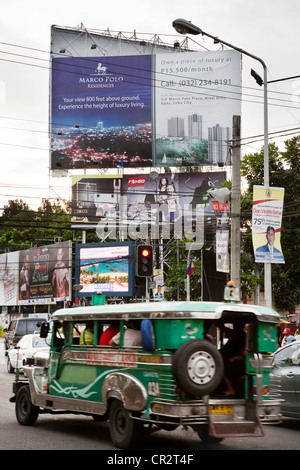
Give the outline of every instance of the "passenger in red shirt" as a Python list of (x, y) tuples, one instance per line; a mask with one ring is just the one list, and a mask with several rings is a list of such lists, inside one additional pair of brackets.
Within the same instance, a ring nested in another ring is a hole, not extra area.
[(109, 346), (109, 343), (113, 336), (114, 337), (119, 331), (119, 327), (115, 325), (110, 325), (109, 327), (105, 329), (101, 336), (100, 335), (99, 345), (104, 346)]

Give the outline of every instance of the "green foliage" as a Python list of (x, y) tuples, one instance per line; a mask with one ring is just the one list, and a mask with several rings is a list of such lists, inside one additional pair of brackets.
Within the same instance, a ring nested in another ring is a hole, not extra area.
[[(276, 307), (293, 313), (300, 300), (300, 267), (298, 259), (298, 255), (300, 248), (300, 219), (299, 215), (300, 173), (300, 135), (285, 142), (285, 151), (280, 152), (275, 144), (269, 144), (269, 165), (270, 187), (285, 187), (284, 205), (281, 238), (281, 244), (286, 264), (272, 264), (272, 292)], [(253, 185), (263, 185), (264, 177), (263, 171), (264, 167), (264, 153), (262, 148), (261, 152), (250, 155), (245, 155), (241, 164), (241, 175), (247, 179), (249, 187), (247, 193), (242, 196), (241, 204), (242, 218), (242, 251), (248, 255), (247, 263), (243, 257), (241, 263), (242, 269), (241, 280), (250, 292), (254, 287), (256, 274), (251, 238), (251, 226), (253, 191)], [(260, 271), (260, 276), (257, 281), (262, 283), (263, 269), (263, 264), (259, 263), (255, 265)]]
[(21, 250), (31, 246), (31, 243), (36, 240), (40, 244), (47, 244), (52, 240), (59, 237), (63, 241), (73, 238), (73, 233), (70, 226), (70, 204), (63, 204), (58, 201), (52, 202), (44, 198), (41, 208), (40, 206), (37, 211), (31, 210), (27, 203), (20, 200), (10, 200), (4, 208), (0, 222), (0, 251), (9, 248), (13, 251)]

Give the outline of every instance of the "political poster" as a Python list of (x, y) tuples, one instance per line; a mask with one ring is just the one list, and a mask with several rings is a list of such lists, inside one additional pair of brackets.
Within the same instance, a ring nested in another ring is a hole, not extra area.
[(273, 188), (261, 186), (253, 186), (253, 193), (252, 226), (252, 239), (255, 258), (255, 262), (268, 263), (283, 263), (285, 262), (281, 246), (281, 230), (284, 194), (284, 188)]

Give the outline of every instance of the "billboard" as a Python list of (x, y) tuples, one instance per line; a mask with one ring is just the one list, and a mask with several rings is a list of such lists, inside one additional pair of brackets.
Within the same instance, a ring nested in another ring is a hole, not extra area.
[(281, 244), (281, 229), (284, 194), (284, 188), (272, 188), (260, 186), (253, 186), (253, 198), (252, 221), (252, 238), (255, 257), (255, 262), (270, 263), (285, 263), (284, 257), (282, 253)]
[(81, 290), (76, 294), (80, 297), (90, 297), (96, 294), (104, 294), (109, 297), (122, 296), (130, 296), (134, 295), (135, 285), (135, 244), (132, 242), (124, 242), (112, 243), (90, 244), (76, 244), (76, 261), (75, 280), (76, 284), (82, 286)]
[(128, 225), (137, 223), (156, 221), (158, 211), (161, 223), (177, 220), (181, 217), (195, 215), (198, 210), (203, 210), (205, 215), (214, 214), (214, 210), (209, 194), (211, 190), (219, 188), (226, 179), (226, 171), (204, 173), (161, 173), (153, 172), (145, 174), (107, 175), (73, 175), (72, 180), (72, 211), (71, 222), (74, 227), (93, 227), (100, 223), (106, 224), (110, 222)]
[(19, 277), (19, 252), (8, 252), (0, 255), (0, 306), (14, 306), (18, 304)]
[(25, 250), (19, 252), (19, 305), (45, 304), (54, 303), (58, 301), (71, 300), (71, 241), (68, 241), (45, 246), (35, 247)]
[(213, 52), (187, 52), (183, 54), (160, 54), (155, 56), (155, 77), (156, 81), (155, 98), (155, 157), (156, 165), (173, 166), (191, 166), (228, 164), (229, 147), (232, 136), (232, 116), (241, 114), (240, 89), (240, 53), (231, 50), (223, 51)]
[(51, 97), (51, 147), (50, 166), (51, 170), (85, 168), (120, 168), (162, 166), (185, 166), (218, 165), (228, 163), (233, 115), (241, 115), (240, 84), (240, 54), (233, 50), (212, 52), (179, 52), (151, 54), (87, 57), (52, 57)]
[(131, 56), (98, 57), (94, 58), (52, 58), (51, 153), (51, 169), (65, 168), (126, 167), (143, 167), (152, 165), (152, 122), (151, 55)]

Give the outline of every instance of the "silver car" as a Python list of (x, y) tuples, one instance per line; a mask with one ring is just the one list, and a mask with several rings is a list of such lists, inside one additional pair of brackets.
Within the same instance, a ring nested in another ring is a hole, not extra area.
[(8, 372), (13, 373), (17, 367), (21, 371), (22, 367), (27, 364), (29, 359), (34, 359), (37, 353), (46, 352), (49, 356), (51, 338), (49, 336), (47, 339), (41, 338), (39, 334), (29, 334), (23, 336), (14, 349), (10, 349), (8, 355), (7, 364), (7, 368)]
[(282, 403), (281, 407), (281, 411), (284, 416), (295, 417), (300, 418), (300, 342), (297, 337), (297, 340), (279, 349), (274, 353), (272, 363), (272, 369), (270, 377), (273, 390), (277, 384), (278, 390), (281, 394)]

